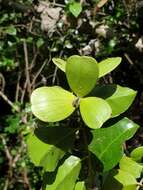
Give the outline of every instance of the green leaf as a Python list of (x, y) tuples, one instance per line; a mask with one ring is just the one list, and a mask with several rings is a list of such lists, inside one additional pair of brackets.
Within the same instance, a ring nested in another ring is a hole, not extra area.
[(36, 166), (40, 166), (44, 168), (45, 171), (54, 171), (57, 165), (59, 160), (63, 157), (64, 153), (64, 151), (52, 145), (47, 144), (38, 139), (35, 135), (30, 135), (27, 142), (28, 146), (28, 149), (29, 155), (32, 161)]
[(126, 156), (123, 156), (121, 160), (120, 161), (119, 165), (120, 169), (129, 173), (135, 177), (135, 178), (139, 178), (141, 174), (143, 167), (143, 166), (134, 161), (130, 158)]
[(135, 133), (139, 127), (139, 126), (130, 120), (126, 118), (124, 118), (117, 122), (112, 124), (108, 123), (108, 126), (105, 126), (108, 128), (103, 128), (95, 130), (92, 131), (93, 138), (89, 146), (89, 149), (92, 153), (96, 155), (97, 157), (102, 163), (104, 167), (104, 171), (107, 171), (113, 168), (119, 161), (122, 158), (123, 154), (122, 145), (124, 142), (125, 141), (131, 138)]
[(78, 95), (80, 97), (82, 97), (88, 94), (94, 87), (98, 78), (98, 66), (96, 60), (92, 58), (91, 57), (74, 55), (68, 58), (66, 66), (66, 74), (68, 82), (70, 86), (74, 93)]
[(55, 65), (61, 70), (64, 72), (65, 72), (66, 66), (66, 61), (62, 60), (64, 59), (57, 58), (53, 58), (52, 60)]
[(59, 87), (55, 86), (53, 87), (41, 87), (34, 90), (31, 96), (31, 104), (32, 104), (31, 108), (34, 115), (39, 119), (46, 122), (54, 122), (62, 120), (68, 117), (74, 110), (75, 109), (72, 104), (75, 98), (75, 96), (71, 93)]
[(112, 110), (112, 117), (118, 116), (120, 114), (126, 111), (130, 106), (135, 98), (137, 92), (131, 89), (126, 87), (122, 87), (118, 85), (114, 85), (110, 84), (112, 85), (105, 85), (96, 87), (92, 93), (95, 96), (102, 98), (106, 100), (110, 106)]
[(81, 182), (77, 182), (75, 188), (75, 190), (86, 190), (85, 183), (84, 181), (79, 181)]
[(125, 171), (119, 170), (117, 175), (113, 177), (120, 182), (123, 186), (122, 190), (136, 190), (137, 186), (137, 182), (134, 176), (133, 176), (129, 173)]
[(138, 147), (133, 150), (130, 155), (131, 155), (132, 159), (138, 162), (140, 162), (143, 157), (143, 146), (139, 147)]
[(63, 156), (65, 152), (66, 152), (73, 147), (74, 142), (75, 138), (75, 132), (74, 130), (69, 128), (66, 126), (51, 127), (47, 127), (42, 125), (40, 125), (35, 129), (34, 133), (36, 134), (32, 135), (33, 134), (29, 135), (27, 142), (29, 155), (33, 163), (37, 166), (41, 166), (43, 167), (45, 171), (54, 171), (59, 161)]
[(6, 33), (10, 35), (16, 36), (17, 32), (17, 31), (15, 27), (11, 25), (11, 26), (6, 27), (4, 31)]
[(82, 10), (82, 7), (80, 3), (79, 2), (75, 2), (75, 1), (71, 3), (70, 3), (69, 7), (69, 11), (76, 17), (78, 17)]
[(103, 125), (104, 122), (110, 118), (111, 114), (111, 109), (107, 102), (104, 100), (100, 98), (94, 97), (90, 97), (86, 98), (80, 99), (80, 109), (81, 115), (84, 121), (87, 125), (89, 127), (94, 129), (99, 128)]
[(98, 63), (99, 71), (99, 77), (101, 77), (107, 74), (116, 68), (120, 63), (122, 59), (119, 57), (115, 57), (113, 58), (108, 58)]
[(46, 186), (46, 190), (73, 190), (81, 168), (81, 163), (79, 158), (74, 156), (70, 156), (69, 158), (65, 160), (65, 161), (59, 168), (57, 173), (56, 178), (53, 184), (49, 185)]

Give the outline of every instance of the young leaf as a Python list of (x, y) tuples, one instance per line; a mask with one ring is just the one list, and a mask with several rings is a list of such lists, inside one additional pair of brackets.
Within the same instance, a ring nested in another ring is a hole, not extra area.
[(77, 182), (74, 190), (86, 190), (85, 182), (83, 181), (79, 181), (81, 182)]
[(139, 147), (138, 147), (131, 152), (131, 154), (130, 154), (132, 159), (138, 162), (140, 162), (143, 157), (143, 146)]
[(71, 129), (70, 128), (66, 126), (48, 127), (41, 125), (35, 128), (34, 135), (30, 135), (28, 138), (27, 142), (29, 155), (33, 163), (37, 166), (41, 166), (43, 167), (45, 171), (54, 171), (57, 165), (59, 160), (63, 157), (64, 153), (68, 151), (71, 147), (72, 149), (75, 139), (75, 130)]
[(94, 97), (87, 97), (89, 98), (84, 98), (80, 100), (80, 109), (81, 115), (84, 121), (87, 125), (89, 127), (94, 129), (99, 128), (102, 126), (104, 122), (110, 118), (111, 114), (111, 109), (107, 102), (104, 100), (100, 98)]
[(66, 63), (67, 62), (62, 59), (58, 58), (53, 58), (52, 60), (55, 65), (61, 70), (64, 72), (65, 72)]
[(135, 98), (137, 92), (131, 89), (126, 87), (122, 87), (118, 85), (114, 85), (110, 84), (112, 85), (105, 85), (96, 87), (92, 93), (96, 96), (102, 98), (106, 100), (110, 106), (112, 110), (112, 117), (118, 116), (119, 115), (127, 110), (130, 106)]
[(81, 3), (74, 1), (71, 3), (70, 3), (69, 7), (69, 11), (76, 17), (78, 17), (82, 10), (82, 8)]
[(27, 142), (28, 146), (28, 149), (29, 155), (32, 161), (35, 165), (35, 166), (39, 166), (43, 167), (45, 171), (54, 171), (59, 161), (64, 155), (64, 151), (60, 149), (53, 145), (47, 144), (38, 139), (35, 135), (30, 135)]
[(121, 58), (120, 57), (116, 57), (114, 58), (108, 58), (98, 63), (99, 71), (99, 78), (107, 74), (113, 70), (120, 64), (121, 60)]
[(104, 171), (107, 171), (113, 168), (119, 161), (122, 157), (123, 153), (122, 149), (122, 145), (124, 142), (125, 141), (131, 138), (135, 133), (139, 127), (139, 126), (130, 120), (126, 118), (122, 119), (118, 122), (114, 124), (111, 125), (110, 122), (108, 128), (103, 128), (95, 130), (92, 131), (93, 138), (90, 144), (89, 145), (89, 149), (92, 153), (96, 155), (97, 157), (102, 163), (104, 167)]
[(68, 117), (74, 110), (75, 109), (72, 104), (75, 98), (75, 96), (71, 93), (59, 87), (55, 86), (53, 87), (41, 87), (34, 90), (31, 96), (31, 104), (32, 104), (31, 108), (34, 115), (41, 120), (47, 122), (54, 122), (62, 120)]
[(136, 178), (139, 178), (141, 174), (143, 167), (143, 166), (134, 161), (130, 158), (126, 156), (123, 156), (121, 160), (120, 161), (119, 165), (120, 169), (129, 173)]
[(98, 66), (96, 60), (92, 58), (91, 57), (74, 55), (68, 58), (66, 66), (66, 74), (68, 82), (70, 86), (74, 93), (78, 95), (80, 97), (82, 97), (88, 94), (94, 87), (98, 78)]
[(129, 173), (125, 171), (119, 170), (117, 175), (113, 177), (116, 179), (116, 180), (120, 182), (123, 186), (122, 190), (136, 190), (137, 186), (137, 182), (134, 176), (133, 176)]
[(79, 158), (74, 156), (70, 156), (69, 158), (65, 160), (65, 161), (59, 168), (57, 173), (56, 178), (53, 184), (49, 185), (46, 186), (46, 190), (73, 190), (81, 168), (81, 163)]

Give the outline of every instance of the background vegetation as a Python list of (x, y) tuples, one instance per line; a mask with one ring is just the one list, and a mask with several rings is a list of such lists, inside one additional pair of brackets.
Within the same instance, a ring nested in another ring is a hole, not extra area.
[[(6, 190), (19, 189), (24, 189), (39, 190), (41, 187), (41, 172), (40, 168), (35, 168), (27, 156), (26, 143), (26, 136), (35, 126), (35, 120), (30, 111), (29, 100), (31, 93), (36, 87), (44, 85), (59, 85), (67, 89), (68, 87), (63, 73), (55, 67), (51, 60), (54, 57), (60, 57), (65, 58), (73, 54), (88, 55), (95, 57), (99, 61), (105, 58), (119, 56), (124, 58), (118, 69), (107, 76), (103, 79), (102, 83), (116, 83), (133, 88), (139, 92), (132, 108), (124, 114), (142, 126), (143, 111), (142, 107), (143, 93), (143, 61), (142, 57), (143, 51), (143, 43), (142, 39), (143, 31), (143, 1), (139, 0), (119, 0), (121, 1), (109, 0), (104, 4), (105, 1), (97, 0), (80, 0), (80, 7), (74, 0), (42, 1), (21, 0), (17, 1), (7, 0), (1, 0), (0, 3), (0, 142), (0, 189)], [(142, 144), (143, 132), (141, 128), (135, 137), (127, 143), (126, 147), (127, 151)], [(74, 122), (74, 117), (71, 121)]]

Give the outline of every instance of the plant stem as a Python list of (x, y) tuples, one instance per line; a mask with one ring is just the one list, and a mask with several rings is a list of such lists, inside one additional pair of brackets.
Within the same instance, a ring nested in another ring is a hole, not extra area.
[(88, 172), (87, 179), (88, 187), (91, 188), (93, 184), (93, 178), (92, 165), (91, 154), (89, 150), (88, 149), (88, 142), (86, 129), (84, 127), (83, 132), (83, 138), (85, 146), (85, 149), (87, 153), (87, 158)]

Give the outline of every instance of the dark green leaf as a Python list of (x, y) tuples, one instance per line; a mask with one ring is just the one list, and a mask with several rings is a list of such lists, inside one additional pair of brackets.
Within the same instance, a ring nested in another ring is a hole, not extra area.
[(74, 55), (68, 58), (66, 66), (66, 74), (68, 82), (70, 86), (74, 93), (78, 95), (80, 97), (82, 97), (88, 94), (94, 87), (98, 78), (98, 66), (96, 60), (92, 58), (91, 57)]
[(111, 127), (98, 129), (92, 131), (93, 138), (92, 141), (89, 146), (89, 150), (94, 154), (97, 156), (97, 157), (102, 163), (104, 167), (104, 171), (106, 171), (112, 169), (119, 161), (122, 157), (123, 153), (122, 149), (122, 145), (124, 142), (125, 141), (131, 138), (135, 133), (139, 127), (139, 126), (130, 120), (126, 118), (125, 118), (114, 124), (108, 126), (110, 126)]

